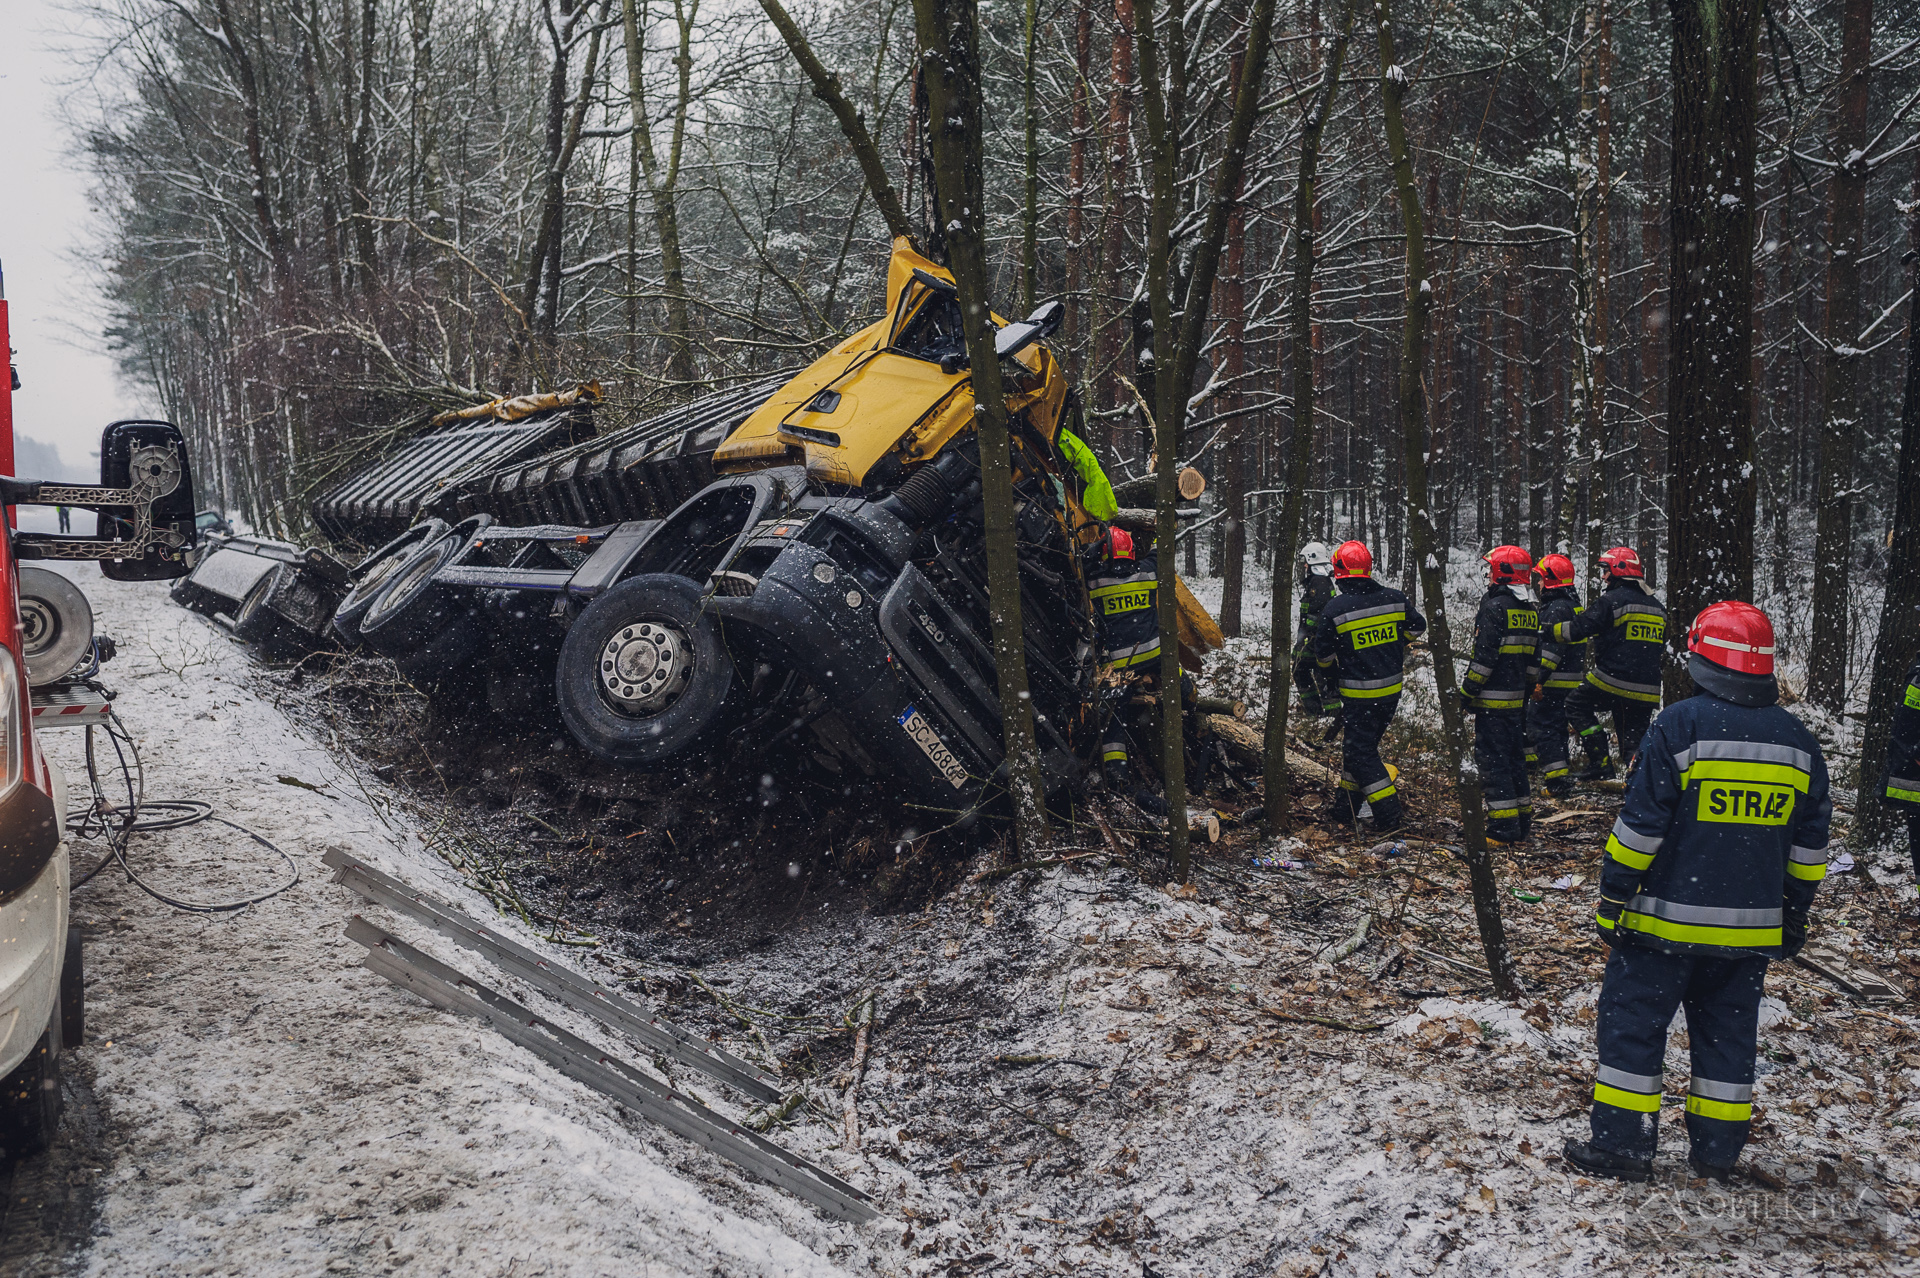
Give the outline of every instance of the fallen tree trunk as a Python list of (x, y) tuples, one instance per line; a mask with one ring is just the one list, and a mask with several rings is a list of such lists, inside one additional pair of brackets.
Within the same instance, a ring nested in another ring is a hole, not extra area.
[[(1248, 768), (1259, 769), (1264, 766), (1264, 722), (1241, 719), (1218, 713), (1208, 713), (1201, 716), (1202, 731), (1221, 740), (1230, 758)], [(1321, 781), (1330, 786), (1337, 785), (1339, 777), (1337, 772), (1304, 755), (1290, 749), (1286, 753), (1287, 764), (1303, 776)]]

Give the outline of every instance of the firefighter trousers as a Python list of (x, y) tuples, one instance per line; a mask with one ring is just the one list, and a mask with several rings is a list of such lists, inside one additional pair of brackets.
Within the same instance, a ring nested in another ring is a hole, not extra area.
[(1547, 790), (1556, 795), (1564, 794), (1570, 787), (1569, 736), (1567, 702), (1572, 689), (1544, 687), (1539, 700), (1527, 705), (1527, 719), (1531, 754), (1540, 771)]
[(1343, 757), (1341, 777), (1335, 800), (1335, 819), (1357, 825), (1361, 804), (1370, 804), (1376, 830), (1384, 834), (1400, 827), (1404, 815), (1396, 786), (1380, 754), (1379, 745), (1397, 709), (1400, 693), (1381, 698), (1343, 698), (1342, 706)]
[(1339, 704), (1337, 694), (1325, 688), (1326, 682), (1311, 653), (1309, 644), (1304, 640), (1296, 644), (1292, 672), (1293, 683), (1300, 695), (1302, 706), (1309, 713), (1318, 715), (1332, 712)]
[(1487, 818), (1486, 835), (1507, 842), (1518, 842), (1529, 836), (1532, 812), (1525, 762), (1525, 708), (1481, 709), (1477, 712), (1473, 755), (1481, 780)]
[(1591, 1121), (1592, 1141), (1601, 1149), (1638, 1158), (1652, 1158), (1655, 1152), (1668, 1028), (1677, 1007), (1685, 1007), (1691, 1055), (1691, 1079), (1687, 1093), (1685, 1121), (1695, 1159), (1715, 1167), (1732, 1167), (1747, 1140), (1751, 1119), (1758, 1015), (1768, 957), (1670, 953), (1622, 940), (1613, 944), (1599, 995), (1597, 1033), (1598, 1065)]
[[(1571, 691), (1566, 704), (1568, 720), (1572, 728), (1579, 736), (1590, 766), (1601, 766), (1617, 760), (1623, 766), (1631, 761), (1651, 720), (1658, 707), (1652, 703), (1640, 702), (1604, 691), (1590, 683), (1584, 683)], [(1609, 753), (1608, 735), (1596, 718), (1601, 714), (1611, 714), (1619, 748), (1617, 756)]]

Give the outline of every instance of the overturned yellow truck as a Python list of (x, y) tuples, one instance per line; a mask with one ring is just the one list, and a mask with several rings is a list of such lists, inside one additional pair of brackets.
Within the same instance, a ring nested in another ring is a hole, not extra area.
[[(980, 801), (1003, 757), (991, 632), (972, 388), (952, 276), (899, 240), (889, 263), (886, 316), (842, 342), (802, 372), (733, 405), (724, 438), (709, 438), (711, 481), (667, 509), (636, 519), (636, 502), (658, 503), (661, 482), (634, 484), (641, 467), (698, 449), (697, 430), (718, 433), (712, 421), (631, 448), (590, 440), (518, 465), (514, 479), (443, 486), (446, 519), (426, 518), (361, 560), (332, 619), (336, 635), (392, 656), (417, 684), (460, 699), (486, 694), (503, 713), (522, 713), (549, 698), (579, 744), (609, 763), (659, 766), (731, 737), (770, 757), (801, 755), (836, 775), (896, 778), (904, 794), (929, 807), (964, 810)], [(999, 329), (997, 344), (1010, 415), (1027, 665), (1048, 784), (1075, 778), (1091, 760), (1095, 635), (1083, 560), (1098, 528), (1079, 504), (1075, 477), (1055, 443), (1076, 408), (1074, 392), (1045, 342), (1063, 313), (1057, 301)]]

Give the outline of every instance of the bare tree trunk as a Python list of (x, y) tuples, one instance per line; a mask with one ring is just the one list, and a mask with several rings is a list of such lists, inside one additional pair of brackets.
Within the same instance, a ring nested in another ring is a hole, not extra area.
[(1313, 310), (1318, 228), (1316, 183), (1321, 142), (1337, 96), (1354, 18), (1351, 3), (1344, 5), (1320, 75), (1320, 83), (1301, 127), (1301, 148), (1293, 211), (1296, 242), (1290, 308), (1292, 391), (1292, 434), (1280, 513), (1270, 535), (1273, 573), (1268, 708), (1264, 746), (1263, 791), (1266, 833), (1277, 836), (1290, 829), (1291, 779), (1285, 750), (1291, 699), (1290, 667), (1293, 572), (1314, 449), (1318, 352)]
[[(1066, 273), (1065, 286), (1067, 313), (1064, 327), (1069, 346), (1079, 347), (1084, 339), (1086, 300), (1081, 296), (1083, 283), (1082, 260), (1085, 247), (1085, 214), (1088, 140), (1090, 131), (1089, 82), (1091, 71), (1092, 21), (1091, 0), (1077, 0), (1075, 23), (1075, 73), (1070, 90), (1072, 131), (1069, 148)], [(1083, 350), (1080, 364), (1084, 370), (1088, 362)]]
[(1415, 185), (1402, 108), (1409, 78), (1395, 56), (1390, 13), (1386, 0), (1376, 0), (1385, 135), (1406, 236), (1405, 314), (1399, 373), (1398, 406), (1404, 446), (1412, 546), (1428, 614), (1431, 655), (1442, 720), (1442, 741), (1445, 771), (1458, 779), (1455, 787), (1477, 923), (1496, 994), (1508, 999), (1518, 994), (1518, 976), (1504, 933), (1495, 872), (1486, 841), (1481, 781), (1467, 766), (1464, 715), (1456, 685), (1449, 625), (1445, 610), (1445, 546), (1433, 524), (1427, 480), (1428, 425), (1423, 377), (1432, 291), (1427, 269), (1422, 210)]
[(963, 318), (980, 444), (985, 531), (994, 647), (1005, 745), (1006, 783), (1013, 804), (1015, 840), (1020, 851), (1029, 854), (1043, 843), (1046, 829), (1035, 733), (1028, 691), (1008, 421), (987, 290), (988, 277), (983, 168), (982, 105), (976, 0), (915, 0), (923, 79), (928, 97), (928, 136), (936, 177), (938, 209)]
[(1669, 629), (1668, 698), (1686, 695), (1681, 645), (1692, 618), (1710, 601), (1752, 598), (1755, 483), (1753, 473), (1752, 311), (1759, 0), (1669, 0), (1673, 34), (1671, 83), (1673, 90), (1670, 305), (1669, 422), (1685, 428), (1668, 430), (1669, 607), (1677, 623)]
[(1595, 112), (1593, 214), (1589, 248), (1593, 294), (1589, 343), (1589, 422), (1594, 460), (1588, 483), (1587, 561), (1594, 564), (1608, 544), (1606, 522), (1609, 516), (1611, 467), (1606, 459), (1615, 442), (1608, 415), (1609, 381), (1611, 240), (1609, 210), (1611, 175), (1611, 15), (1607, 0), (1593, 0), (1595, 73), (1597, 82)]
[[(1108, 408), (1125, 402), (1116, 380), (1123, 329), (1128, 314), (1120, 282), (1129, 208), (1131, 101), (1133, 78), (1134, 0), (1115, 0), (1107, 147), (1108, 197), (1105, 215), (1101, 270), (1095, 291), (1101, 295), (1096, 302), (1097, 331), (1094, 336), (1094, 361), (1089, 373), (1108, 389)], [(1106, 447), (1110, 455), (1118, 454), (1116, 430), (1110, 423), (1104, 429)]]
[(1026, 0), (1023, 79), (1024, 127), (1024, 199), (1022, 225), (1022, 316), (1030, 314), (1036, 306), (1038, 257), (1039, 185), (1038, 113), (1036, 94), (1036, 46), (1039, 0)]
[(1873, 0), (1844, 0), (1842, 20), (1838, 107), (1831, 150), (1838, 164), (1830, 176), (1828, 223), (1829, 250), (1823, 364), (1823, 406), (1819, 435), (1812, 638), (1808, 654), (1807, 696), (1835, 715), (1844, 710), (1849, 620), (1849, 574), (1852, 556), (1850, 495), (1859, 408), (1860, 270), (1868, 170), (1862, 150), (1866, 143), (1873, 16)]
[(666, 371), (667, 380), (684, 384), (694, 379), (691, 322), (677, 212), (677, 189), (691, 94), (691, 40), (700, 0), (675, 0), (674, 9), (678, 35), (676, 96), (667, 162), (662, 171), (653, 143), (645, 89), (644, 6), (636, 10), (636, 0), (622, 0), (632, 124), (631, 148), (643, 174), (653, 207), (656, 231), (660, 244), (668, 320), (669, 354)]
[(1190, 841), (1187, 820), (1175, 559), (1178, 495), (1176, 485), (1180, 439), (1177, 417), (1168, 408), (1170, 399), (1184, 404), (1187, 394), (1176, 374), (1178, 359), (1164, 359), (1172, 329), (1171, 231), (1177, 196), (1175, 188), (1175, 142), (1170, 133), (1161, 79), (1153, 0), (1136, 0), (1142, 84), (1151, 164), (1146, 260), (1147, 292), (1152, 309), (1156, 395), (1148, 420), (1155, 439), (1157, 498), (1156, 538), (1158, 622), (1161, 636), (1160, 687), (1161, 770), (1168, 815), (1168, 849), (1180, 882), (1190, 876)]
[(1888, 570), (1870, 686), (1858, 784), (1858, 802), (1855, 835), (1862, 849), (1883, 845), (1895, 829), (1900, 817), (1886, 801), (1881, 781), (1889, 743), (1893, 711), (1903, 698), (1905, 667), (1920, 646), (1920, 265), (1920, 196), (1920, 166), (1918, 162), (1912, 188), (1908, 282), (1913, 291), (1908, 311), (1906, 372), (1901, 414), (1901, 438), (1889, 548)]
[(291, 289), (295, 283), (285, 238), (272, 205), (273, 176), (268, 167), (262, 133), (261, 100), (254, 64), (245, 39), (237, 28), (229, 0), (216, 0), (215, 9), (221, 30), (215, 41), (233, 70), (241, 100), (245, 145), (252, 178), (251, 202), (270, 261), (276, 290)]
[(1223, 408), (1230, 415), (1221, 433), (1222, 475), (1219, 498), (1222, 507), (1220, 554), (1215, 565), (1222, 577), (1222, 599), (1219, 622), (1224, 636), (1234, 638), (1241, 633), (1245, 554), (1245, 476), (1243, 435), (1242, 396), (1237, 388), (1245, 370), (1245, 216), (1239, 200), (1245, 182), (1235, 194), (1234, 211), (1228, 226), (1226, 271), (1220, 287), (1220, 303), (1226, 336), (1219, 363), (1223, 377), (1233, 389), (1224, 397)]
[(813, 94), (832, 111), (861, 168), (869, 191), (892, 236), (915, 241), (912, 225), (887, 174), (885, 165), (866, 125), (863, 113), (848, 100), (836, 74), (825, 69), (795, 22), (778, 0), (760, 0), (761, 6), (779, 32), (795, 60), (809, 79)]

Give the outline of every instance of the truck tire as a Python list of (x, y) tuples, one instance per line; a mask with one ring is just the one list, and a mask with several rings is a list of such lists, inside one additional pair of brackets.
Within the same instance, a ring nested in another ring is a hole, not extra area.
[(443, 660), (457, 660), (477, 644), (476, 624), (467, 592), (434, 582), (433, 575), (465, 551), (474, 537), (493, 522), (489, 516), (475, 516), (461, 522), (442, 536), (421, 545), (396, 566), (359, 618), (359, 636), (379, 653), (400, 660), (433, 648)]
[(277, 567), (262, 575), (233, 612), (232, 632), (236, 638), (248, 643), (263, 643), (273, 638), (278, 629), (278, 621), (272, 610), (266, 606), (268, 599), (278, 582), (282, 569)]
[(60, 1045), (60, 1011), (56, 1008), (51, 1023), (24, 1061), (0, 1082), (0, 1162), (10, 1162), (46, 1150), (55, 1136), (62, 1105), (58, 1056)]
[(350, 648), (362, 642), (359, 623), (369, 606), (396, 569), (410, 557), (422, 544), (434, 541), (445, 535), (448, 527), (443, 520), (430, 519), (412, 528), (370, 554), (354, 569), (355, 579), (353, 585), (337, 607), (331, 624), (334, 634)]
[(563, 721), (582, 746), (602, 761), (629, 766), (655, 766), (720, 739), (734, 719), (743, 692), (715, 620), (702, 610), (703, 589), (691, 579), (667, 574), (644, 574), (619, 583), (594, 600), (567, 631), (556, 666), (554, 690)]

